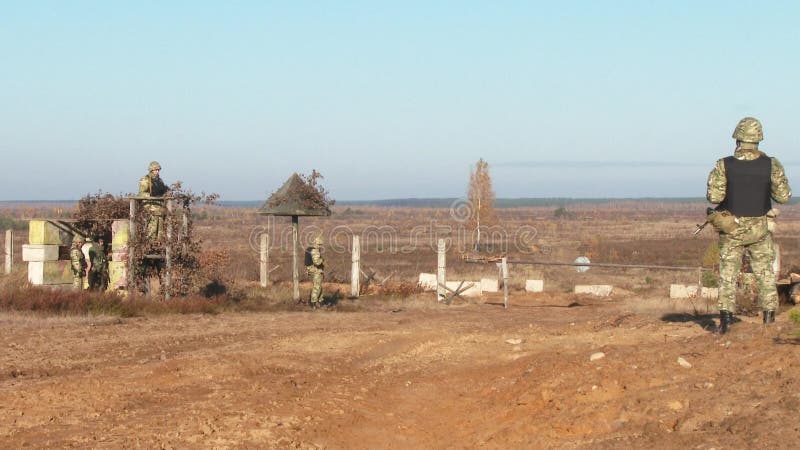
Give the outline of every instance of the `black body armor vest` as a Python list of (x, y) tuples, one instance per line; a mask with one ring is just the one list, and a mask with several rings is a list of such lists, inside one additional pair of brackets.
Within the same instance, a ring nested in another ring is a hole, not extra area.
[(740, 160), (732, 156), (726, 157), (724, 161), (727, 185), (725, 198), (720, 206), (738, 217), (756, 217), (765, 215), (771, 208), (771, 181), (772, 159), (762, 154), (759, 158), (752, 160)]

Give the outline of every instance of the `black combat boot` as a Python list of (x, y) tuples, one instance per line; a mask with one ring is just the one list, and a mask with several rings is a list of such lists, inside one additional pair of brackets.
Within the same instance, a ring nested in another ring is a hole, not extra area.
[(764, 311), (763, 314), (763, 321), (764, 325), (768, 325), (775, 322), (775, 311)]
[(731, 311), (720, 310), (720, 324), (718, 330), (718, 334), (723, 334), (727, 333), (729, 328), (732, 323), (733, 317)]

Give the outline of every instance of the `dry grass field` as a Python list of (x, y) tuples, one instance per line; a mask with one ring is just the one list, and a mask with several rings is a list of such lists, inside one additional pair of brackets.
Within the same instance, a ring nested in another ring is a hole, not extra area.
[[(436, 239), (448, 239), (448, 280), (497, 277), (496, 266), (461, 262), (473, 243), (451, 210), (338, 206), (330, 218), (300, 219), (304, 242), (320, 231), (326, 239), (328, 309), (313, 312), (291, 301), (291, 260), (288, 218), (266, 219), (246, 209), (207, 207), (198, 210), (194, 229), (204, 244), (207, 277), (225, 286), (214, 298), (199, 294), (166, 304), (157, 300), (56, 292), (26, 287), (23, 265), (0, 279), (0, 443), (3, 448), (588, 448), (796, 448), (800, 433), (796, 418), (800, 402), (800, 380), (797, 332), (783, 303), (775, 326), (765, 330), (756, 317), (744, 313), (727, 336), (714, 335), (715, 301), (668, 299), (669, 283), (697, 283), (697, 271), (593, 268), (583, 274), (570, 267), (511, 265), (510, 308), (502, 308), (502, 293), (438, 304), (433, 293), (414, 289), (419, 273), (436, 271)], [(587, 254), (593, 262), (698, 266), (715, 237), (710, 228), (693, 238), (694, 225), (702, 220), (702, 203), (623, 201), (597, 204), (569, 204), (558, 219), (552, 207), (500, 209), (500, 221), (480, 255), (508, 254), (510, 258), (568, 262)], [(785, 270), (800, 261), (800, 207), (784, 207), (777, 234)], [(363, 269), (386, 281), (382, 287), (373, 283), (359, 299), (348, 299), (350, 272), (349, 241), (354, 233), (361, 238)], [(259, 287), (257, 236), (266, 229), (271, 237), (272, 286)], [(17, 205), (0, 211), (6, 217), (48, 217), (69, 213), (47, 205)], [(571, 294), (574, 284), (614, 284), (615, 294), (606, 298)], [(545, 279), (544, 293), (525, 293), (525, 279)], [(17, 233), (17, 246), (25, 242), (24, 233)], [(753, 300), (742, 294), (743, 306)]]

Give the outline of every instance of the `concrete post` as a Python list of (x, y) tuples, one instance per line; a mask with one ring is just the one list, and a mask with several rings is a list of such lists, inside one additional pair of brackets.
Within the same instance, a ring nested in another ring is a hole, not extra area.
[(300, 301), (299, 278), (298, 258), (299, 236), (299, 219), (297, 215), (292, 215), (292, 233), (293, 255), (293, 299), (296, 303)]
[(13, 267), (13, 255), (14, 257), (13, 248), (13, 230), (7, 230), (5, 234), (5, 274), (11, 274)]
[(351, 270), (351, 297), (358, 298), (360, 291), (360, 240), (359, 236), (355, 235), (353, 237), (351, 263), (352, 261)]
[(438, 257), (437, 280), (437, 301), (443, 301), (446, 299), (447, 295), (445, 287), (446, 285), (446, 247), (444, 239), (439, 239), (437, 251)]
[(507, 309), (508, 307), (508, 282), (509, 276), (507, 262), (507, 257), (502, 257), (501, 267), (503, 280), (504, 300), (504, 308)]
[(266, 232), (261, 234), (260, 241), (260, 281), (261, 287), (267, 287), (269, 282), (269, 272), (268, 268), (269, 264), (269, 236), (268, 232)]

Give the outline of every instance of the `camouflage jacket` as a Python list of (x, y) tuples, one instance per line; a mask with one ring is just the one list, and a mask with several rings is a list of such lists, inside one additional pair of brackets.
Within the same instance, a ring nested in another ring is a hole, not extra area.
[[(727, 181), (725, 170), (724, 158), (718, 160), (714, 168), (709, 175), (707, 185), (707, 197), (708, 201), (714, 204), (720, 203), (724, 200), (726, 195)], [(792, 193), (783, 167), (777, 158), (772, 157), (771, 182), (771, 198), (778, 203), (786, 203), (791, 197)], [(754, 160), (758, 158), (763, 154), (757, 149), (741, 148), (737, 148), (734, 154), (734, 157), (741, 160)]]
[(92, 264), (92, 268), (90, 269), (94, 272), (97, 272), (106, 270), (108, 265), (107, 257), (101, 246), (95, 243), (88, 250), (90, 260)]
[(70, 251), (70, 255), (71, 267), (74, 275), (80, 275), (82, 276), (85, 272), (87, 264), (85, 257), (81, 249), (73, 247)]
[(142, 197), (162, 197), (167, 193), (168, 189), (160, 177), (152, 177), (150, 173), (139, 179), (138, 195)]

